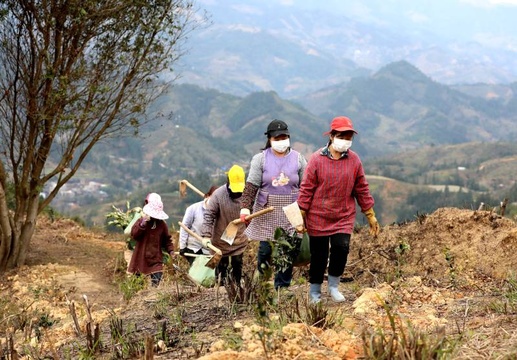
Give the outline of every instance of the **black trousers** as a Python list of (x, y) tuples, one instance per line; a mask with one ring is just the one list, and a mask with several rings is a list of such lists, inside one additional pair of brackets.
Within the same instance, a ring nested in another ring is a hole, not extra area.
[[(264, 272), (262, 267), (263, 263), (269, 269), (271, 258), (272, 252), (272, 248), (268, 241), (260, 241), (257, 257), (257, 267), (260, 274)], [(274, 280), (274, 286), (276, 290), (282, 287), (289, 287), (292, 279), (293, 266), (292, 265), (284, 271), (280, 271), (276, 272)]]
[[(243, 253), (239, 255), (235, 255), (230, 257), (226, 256), (222, 257), (222, 258), (215, 270), (216, 279), (218, 279), (220, 274), (222, 285), (226, 282), (228, 277), (238, 285), (239, 285), (242, 277)], [(230, 275), (228, 269), (231, 266), (231, 277)]]
[[(328, 263), (328, 275), (340, 277), (343, 273), (346, 265), (349, 252), (351, 234), (338, 233), (328, 236), (319, 237), (315, 236), (310, 236), (310, 243), (311, 261), (309, 271), (309, 282), (312, 284), (319, 284), (323, 283), (324, 275)], [(329, 257), (329, 251), (330, 253), (330, 260)]]

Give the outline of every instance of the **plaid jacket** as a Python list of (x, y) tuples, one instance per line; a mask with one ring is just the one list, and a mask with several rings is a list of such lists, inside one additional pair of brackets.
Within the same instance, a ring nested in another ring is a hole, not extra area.
[(365, 176), (362, 164), (359, 157), (355, 152), (348, 150), (347, 155), (337, 160), (331, 159), (328, 155), (328, 148), (326, 147), (312, 154), (309, 160), (300, 189), (298, 200), (299, 208), (306, 211), (306, 225), (309, 235), (316, 236), (326, 236), (338, 233), (352, 234), (356, 215), (356, 200), (363, 212), (374, 206), (374, 200), (371, 194)]

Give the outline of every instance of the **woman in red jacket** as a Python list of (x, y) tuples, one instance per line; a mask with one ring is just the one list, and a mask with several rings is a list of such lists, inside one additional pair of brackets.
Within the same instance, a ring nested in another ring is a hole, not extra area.
[(160, 196), (155, 193), (150, 193), (147, 198), (148, 203), (143, 207), (141, 219), (136, 221), (131, 230), (131, 237), (137, 242), (128, 268), (128, 272), (136, 275), (150, 275), (152, 283), (156, 287), (160, 282), (162, 277), (163, 261), (162, 249), (168, 253), (173, 257), (174, 253), (174, 247), (169, 233), (167, 224), (164, 220), (168, 219), (168, 215), (163, 210), (163, 204)]
[(339, 291), (338, 286), (345, 267), (349, 250), (349, 244), (354, 225), (356, 213), (356, 200), (369, 222), (371, 235), (377, 236), (379, 232), (379, 226), (373, 209), (374, 201), (368, 186), (361, 161), (358, 155), (350, 149), (355, 131), (351, 120), (343, 115), (332, 119), (329, 131), (323, 135), (329, 135), (329, 140), (326, 146), (312, 154), (306, 167), (297, 202), (305, 218), (305, 223), (310, 239), (311, 262), (309, 271), (310, 293), (310, 303), (318, 303), (321, 299), (321, 286), (323, 282), (325, 270), (328, 263), (328, 290), (333, 300), (337, 302), (344, 302), (344, 297)]

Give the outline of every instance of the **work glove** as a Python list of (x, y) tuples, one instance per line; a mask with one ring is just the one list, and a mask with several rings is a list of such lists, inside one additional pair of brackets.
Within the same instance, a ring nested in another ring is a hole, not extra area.
[(373, 207), (363, 212), (367, 218), (370, 227), (369, 231), (371, 236), (377, 237), (380, 232), (380, 226), (375, 216), (375, 214)]
[(211, 244), (211, 238), (209, 238), (203, 237), (201, 240), (202, 243), (205, 248), (208, 248), (208, 244)]
[(249, 225), (250, 221), (248, 220), (246, 220), (246, 216), (250, 215), (250, 210), (246, 208), (244, 208), (240, 210), (240, 218), (241, 222), (245, 224), (246, 226)]

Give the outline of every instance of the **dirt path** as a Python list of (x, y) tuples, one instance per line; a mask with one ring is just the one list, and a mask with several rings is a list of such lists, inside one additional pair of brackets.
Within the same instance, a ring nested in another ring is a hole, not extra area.
[(93, 232), (68, 219), (62, 219), (52, 222), (46, 218), (40, 218), (38, 226), (38, 230), (33, 238), (27, 261), (28, 269), (24, 272), (19, 272), (18, 277), (22, 276), (30, 269), (52, 269), (43, 273), (39, 278), (52, 278), (68, 293), (77, 300), (85, 294), (105, 306), (120, 305), (120, 296), (113, 278), (118, 266), (123, 266), (120, 261), (124, 247), (123, 236), (116, 234), (109, 234), (102, 232)]

